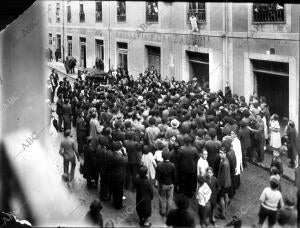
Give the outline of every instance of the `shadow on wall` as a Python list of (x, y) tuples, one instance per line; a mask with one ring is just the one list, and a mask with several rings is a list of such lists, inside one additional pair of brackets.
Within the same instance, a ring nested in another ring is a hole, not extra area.
[(49, 151), (45, 150), (45, 140), (49, 135), (49, 127), (46, 104), (46, 94), (45, 57), (44, 50), (48, 47), (44, 44), (46, 32), (46, 26), (47, 12), (46, 1), (37, 1), (26, 11), (4, 30), (0, 31), (0, 98), (1, 102), (0, 121), (0, 137), (1, 141), (0, 156), (0, 202), (0, 212), (10, 212), (16, 215), (18, 219), (26, 219), (35, 226), (55, 226), (62, 225), (69, 226), (81, 224), (82, 218), (67, 216), (81, 203), (71, 195), (60, 180), (60, 175), (49, 158)]

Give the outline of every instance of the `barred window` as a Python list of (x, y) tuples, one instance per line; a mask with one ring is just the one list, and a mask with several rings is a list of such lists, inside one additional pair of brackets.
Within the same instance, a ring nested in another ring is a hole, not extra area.
[(70, 24), (71, 20), (71, 7), (69, 4), (67, 7), (67, 22), (69, 22)]
[(261, 3), (254, 3), (253, 6), (253, 22), (256, 23), (270, 23), (285, 22), (284, 4), (278, 3), (263, 4)]
[(126, 2), (124, 1), (118, 1), (117, 4), (117, 20), (118, 22), (122, 22), (126, 21)]
[(187, 13), (188, 19), (189, 22), (191, 20), (189, 20), (191, 16), (195, 16), (197, 18), (197, 22), (200, 23), (206, 22), (206, 14), (205, 3), (203, 2), (189, 2), (188, 15)]
[(52, 33), (47, 34), (50, 36), (48, 36), (49, 40), (49, 45), (52, 45)]
[(102, 1), (96, 1), (96, 22), (102, 22)]
[(48, 22), (51, 23), (52, 22), (51, 15), (51, 4), (48, 4)]
[(56, 6), (56, 23), (59, 23), (60, 21), (60, 3), (57, 3)]
[(154, 2), (146, 2), (146, 22), (158, 22), (158, 2), (156, 1)]
[(85, 16), (83, 4), (80, 4), (80, 10), (79, 14), (80, 22), (85, 22)]

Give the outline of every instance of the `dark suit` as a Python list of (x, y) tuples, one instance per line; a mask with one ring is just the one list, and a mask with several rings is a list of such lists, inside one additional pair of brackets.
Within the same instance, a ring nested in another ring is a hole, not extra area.
[(179, 150), (178, 156), (179, 180), (179, 186), (180, 192), (185, 193), (188, 197), (192, 197), (196, 187), (197, 166), (197, 162), (199, 157), (196, 147), (192, 146), (182, 146)]
[(118, 152), (113, 152), (111, 156), (110, 169), (111, 167), (111, 187), (113, 198), (113, 203), (115, 208), (117, 209), (121, 209), (122, 207), (123, 188), (125, 176), (125, 168), (128, 160), (127, 156), (122, 155)]
[(234, 152), (231, 148), (227, 153), (227, 157), (230, 165), (230, 171), (231, 181), (231, 185), (229, 195), (230, 199), (231, 197), (232, 199), (235, 194), (236, 185), (235, 184), (235, 175), (236, 161), (236, 157)]
[(217, 178), (221, 188), (225, 189), (226, 190), (231, 187), (231, 180), (230, 165), (229, 160), (226, 158), (224, 158), (224, 159), (220, 161), (218, 176)]
[(126, 182), (125, 187), (128, 189), (133, 187), (133, 182), (137, 175), (138, 166), (140, 165), (141, 161), (141, 152), (140, 154), (141, 149), (141, 145), (135, 141), (133, 140), (125, 140), (124, 145), (124, 146), (126, 149), (128, 157), (128, 160), (126, 176)]
[(84, 119), (85, 118), (78, 117), (77, 119), (76, 128), (77, 136), (78, 150), (79, 154), (82, 154), (83, 152), (83, 147), (85, 143), (86, 145), (87, 130), (86, 123)]
[(221, 142), (217, 140), (216, 141), (212, 140), (208, 140), (205, 145), (205, 147), (208, 153), (207, 161), (208, 161), (210, 167), (214, 167), (214, 163), (217, 155), (219, 153), (219, 149), (221, 146)]
[(147, 178), (136, 178), (135, 182), (136, 194), (136, 210), (140, 220), (140, 224), (144, 224), (144, 223), (151, 215), (152, 211), (152, 207), (151, 202), (153, 198), (153, 190), (152, 186)]
[[(100, 198), (103, 202), (104, 201), (109, 199), (110, 176), (111, 175), (110, 171), (111, 151), (107, 150), (105, 146), (103, 146), (99, 145), (96, 151), (96, 160), (98, 165), (100, 176)], [(104, 136), (99, 136), (102, 137)]]
[(61, 131), (62, 131), (62, 122), (63, 118), (62, 120), (63, 111), (62, 107), (63, 105), (63, 101), (62, 99), (58, 99), (56, 103), (57, 104), (56, 107), (56, 112), (58, 116), (58, 130)]
[(64, 130), (71, 129), (71, 105), (69, 104), (63, 104), (62, 109), (63, 116), (64, 126)]
[(251, 152), (250, 151), (251, 145), (251, 141), (250, 130), (246, 127), (242, 127), (238, 132), (238, 138), (240, 139), (242, 151), (243, 166), (246, 167), (247, 165), (246, 160), (246, 156), (250, 156)]

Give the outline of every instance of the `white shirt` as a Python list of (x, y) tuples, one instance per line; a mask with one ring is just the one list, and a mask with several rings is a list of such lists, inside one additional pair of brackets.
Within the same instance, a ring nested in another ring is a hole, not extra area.
[(236, 137), (235, 137), (232, 142), (232, 147), (236, 157), (236, 168), (235, 175), (239, 175), (243, 170), (242, 159), (242, 153), (240, 140)]
[(211, 192), (212, 193), (210, 188), (209, 187), (205, 182), (201, 187), (198, 188), (196, 197), (198, 201), (198, 204), (202, 206), (205, 206), (208, 202), (211, 196)]
[(162, 150), (157, 150), (156, 152), (155, 150), (154, 159), (159, 162), (163, 162), (162, 154)]
[(197, 176), (201, 176), (199, 175), (204, 176), (206, 173), (206, 171), (209, 166), (208, 162), (201, 157), (200, 157), (197, 164)]

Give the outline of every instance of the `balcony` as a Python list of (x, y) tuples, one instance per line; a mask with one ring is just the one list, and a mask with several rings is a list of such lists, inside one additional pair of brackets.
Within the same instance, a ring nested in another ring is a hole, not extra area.
[(124, 15), (117, 15), (117, 21), (120, 22), (125, 22), (126, 20), (126, 14), (122, 14)]
[(206, 22), (206, 10), (204, 9), (199, 9), (197, 10), (189, 10), (188, 15), (188, 21), (189, 23), (189, 19), (192, 15), (196, 15), (195, 16), (197, 19), (197, 23), (202, 23)]
[(158, 14), (146, 14), (146, 22), (158, 22)]
[(284, 14), (284, 10), (263, 10), (254, 9), (253, 16), (253, 22), (256, 23), (281, 23), (285, 22)]

